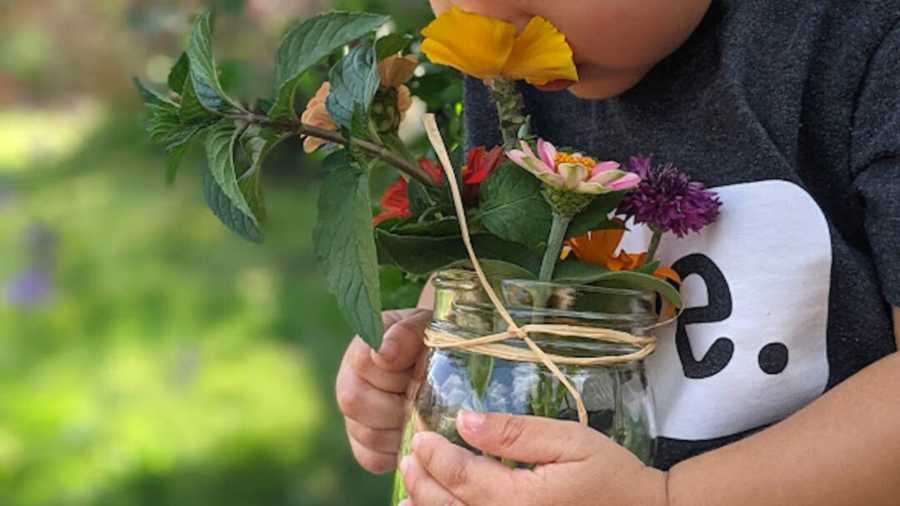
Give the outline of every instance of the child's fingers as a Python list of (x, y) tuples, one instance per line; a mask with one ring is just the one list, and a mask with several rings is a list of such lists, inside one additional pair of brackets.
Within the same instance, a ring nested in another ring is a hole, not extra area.
[(434, 506), (455, 505), (464, 506), (464, 503), (454, 496), (430, 476), (415, 456), (411, 455), (404, 458), (400, 465), (400, 468), (408, 494), (413, 505), (418, 506)]

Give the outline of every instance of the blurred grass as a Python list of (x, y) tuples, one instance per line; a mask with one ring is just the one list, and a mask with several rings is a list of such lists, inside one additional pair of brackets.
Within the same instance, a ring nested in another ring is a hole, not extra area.
[[(300, 156), (297, 143), (283, 145), (270, 159), (265, 172), (269, 217), (264, 245), (246, 244), (222, 227), (201, 201), (198, 178), (203, 163), (197, 151), (188, 157), (173, 188), (164, 185), (162, 150), (148, 144), (139, 122), (139, 103), (129, 80), (132, 74), (161, 85), (166, 65), (182, 48), (191, 13), (203, 5), (217, 9), (217, 47), (231, 92), (243, 98), (264, 95), (271, 90), (272, 53), (287, 22), (307, 12), (335, 7), (393, 13), (399, 30), (415, 31), (430, 14), (425, 0), (85, 0), (37, 0), (4, 4), (0, 12), (0, 182), (0, 506), (286, 506), (383, 505), (389, 497), (391, 479), (371, 477), (353, 462), (333, 400), (333, 378), (349, 336), (331, 296), (325, 291), (310, 245), (319, 168), (315, 161)], [(431, 99), (441, 105), (458, 99), (459, 90), (438, 79), (432, 81)], [(302, 82), (305, 96), (316, 90), (327, 67)], [(386, 303), (401, 306), (416, 295), (407, 285)], [(385, 274), (384, 282), (401, 287), (397, 272)], [(386, 186), (396, 175), (380, 175), (377, 185)]]
[[(315, 165), (272, 174), (268, 185), (271, 212), (267, 243), (260, 247), (241, 242), (222, 227), (200, 201), (196, 176), (199, 160), (188, 161), (174, 189), (165, 189), (161, 174), (163, 160), (148, 146), (133, 116), (102, 119), (94, 130), (86, 120), (79, 148), (56, 163), (40, 163), (39, 180), (17, 179), (0, 204), (0, 284), (37, 262), (48, 272), (53, 287), (45, 299), (15, 303), (8, 296), (0, 304), (0, 501), (5, 506), (98, 505), (291, 505), (382, 504), (388, 493), (389, 480), (370, 478), (352, 463), (331, 398), (333, 376), (348, 334), (319, 278), (308, 240), (315, 214)], [(22, 137), (24, 124), (13, 122)]]

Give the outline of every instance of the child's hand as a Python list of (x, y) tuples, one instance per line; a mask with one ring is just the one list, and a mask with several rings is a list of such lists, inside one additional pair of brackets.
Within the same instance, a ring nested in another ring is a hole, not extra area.
[(387, 311), (383, 317), (386, 330), (381, 348), (377, 353), (357, 336), (346, 351), (337, 377), (336, 394), (338, 405), (345, 418), (346, 428), (353, 454), (362, 467), (371, 472), (381, 474), (395, 469), (406, 415), (406, 395), (414, 375), (414, 369), (424, 349), (423, 340), (424, 329), (431, 318), (431, 312), (423, 310)]
[(521, 28), (535, 15), (546, 18), (565, 34), (573, 49), (581, 81), (570, 88), (572, 92), (582, 97), (601, 99), (620, 94), (638, 83), (650, 69), (684, 43), (702, 19), (709, 7), (711, 0), (643, 0), (560, 0), (556, 1), (538, 0), (429, 0), (436, 13), (442, 12), (454, 4), (465, 10), (505, 20)]
[(410, 499), (404, 506), (441, 506), (451, 504), (463, 504), (467, 506), (522, 505), (574, 506), (583, 504), (661, 506), (666, 504), (666, 477), (664, 473), (645, 466), (626, 450), (593, 430), (575, 423), (539, 418), (493, 414), (485, 415), (463, 413), (457, 421), (458, 432), (471, 445), (491, 455), (539, 465), (533, 470), (511, 469), (492, 459), (477, 456), (434, 433), (419, 433), (413, 441), (413, 453), (400, 464)]

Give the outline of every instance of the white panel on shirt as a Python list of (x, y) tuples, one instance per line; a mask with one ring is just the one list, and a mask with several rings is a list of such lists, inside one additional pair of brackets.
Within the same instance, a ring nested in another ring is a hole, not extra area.
[[(730, 435), (778, 421), (812, 401), (825, 391), (829, 375), (826, 344), (832, 253), (829, 227), (822, 211), (809, 194), (795, 184), (783, 181), (765, 181), (715, 188), (723, 203), (720, 219), (701, 234), (682, 239), (666, 236), (659, 259), (686, 274), (682, 291), (687, 309), (681, 319), (681, 332), (673, 324), (660, 332), (658, 350), (648, 360), (648, 372), (655, 396), (659, 434), (664, 437), (685, 440), (704, 440)], [(627, 235), (622, 247), (627, 251), (646, 250), (647, 230), (635, 230)]]

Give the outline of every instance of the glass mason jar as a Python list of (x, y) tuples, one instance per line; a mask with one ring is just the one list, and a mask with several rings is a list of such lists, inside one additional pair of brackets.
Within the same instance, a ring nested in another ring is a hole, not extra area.
[[(409, 453), (409, 443), (414, 433), (422, 431), (437, 432), (456, 444), (469, 448), (456, 431), (456, 416), (460, 410), (540, 416), (563, 420), (578, 420), (575, 401), (559, 380), (541, 364), (509, 361), (477, 354), (461, 349), (429, 350), (417, 390), (414, 394), (400, 458)], [(558, 284), (519, 280), (503, 280), (500, 285), (501, 299), (518, 326), (534, 323), (597, 327), (627, 332), (637, 336), (646, 336), (658, 324), (657, 295), (653, 292)], [(633, 453), (646, 464), (652, 465), (656, 446), (656, 434), (652, 395), (642, 360), (615, 365), (586, 367), (565, 365), (559, 367), (582, 397), (588, 412), (590, 425)], [(506, 330), (506, 323), (497, 316), (473, 271), (446, 270), (432, 278), (435, 289), (434, 313), (430, 328), (461, 337), (476, 338)], [(638, 351), (638, 347), (579, 338), (532, 334), (532, 338), (546, 353), (575, 357), (597, 357), (629, 354)], [(406, 497), (401, 475), (395, 478), (394, 506)], [(504, 344), (527, 348), (524, 342), (512, 338)]]

